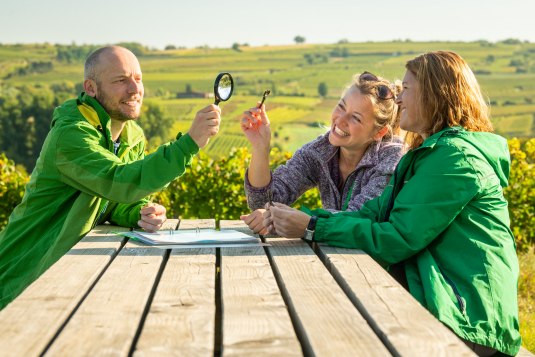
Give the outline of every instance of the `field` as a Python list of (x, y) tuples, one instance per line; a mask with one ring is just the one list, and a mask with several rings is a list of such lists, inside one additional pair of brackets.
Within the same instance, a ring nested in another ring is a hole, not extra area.
[[(323, 127), (329, 125), (330, 113), (344, 89), (351, 81), (354, 74), (367, 70), (390, 79), (401, 79), (404, 74), (404, 63), (422, 52), (435, 50), (452, 50), (462, 55), (471, 65), (491, 106), (492, 119), (497, 132), (505, 136), (534, 137), (535, 130), (535, 44), (512, 41), (493, 43), (482, 41), (466, 43), (450, 42), (400, 42), (348, 43), (317, 45), (266, 46), (258, 47), (241, 46), (238, 51), (231, 49), (196, 48), (161, 51), (148, 50), (139, 56), (143, 72), (147, 100), (162, 106), (175, 123), (170, 129), (167, 140), (173, 138), (177, 131), (186, 131), (196, 111), (213, 100), (209, 98), (177, 98), (177, 93), (185, 92), (187, 87), (194, 92), (211, 93), (215, 76), (222, 71), (231, 71), (235, 80), (235, 92), (230, 101), (220, 104), (223, 111), (223, 122), (220, 133), (205, 150), (213, 157), (223, 157), (232, 147), (248, 146), (238, 126), (242, 112), (255, 104), (266, 89), (273, 91), (266, 103), (272, 124), (274, 138), (272, 142), (284, 150), (292, 151), (325, 131)], [(81, 88), (83, 61), (57, 61), (54, 45), (0, 45), (0, 84), (12, 85), (71, 82)], [(31, 62), (51, 61), (52, 67), (47, 70), (19, 74), (16, 69), (28, 67)], [(329, 87), (327, 97), (319, 97), (318, 85), (323, 82)]]

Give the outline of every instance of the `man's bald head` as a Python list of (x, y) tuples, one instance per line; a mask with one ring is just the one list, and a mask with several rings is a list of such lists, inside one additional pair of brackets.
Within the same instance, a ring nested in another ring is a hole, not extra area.
[(139, 62), (136, 57), (132, 52), (125, 48), (117, 46), (108, 46), (97, 50), (90, 55), (86, 61), (84, 71), (84, 92), (89, 96), (95, 98), (110, 116), (112, 120), (124, 122), (125, 121), (139, 118), (144, 93), (144, 89), (142, 81), (142, 74)]
[(102, 58), (106, 58), (106, 55), (114, 54), (120, 52), (126, 52), (135, 58), (135, 55), (129, 50), (123, 47), (119, 46), (107, 46), (98, 49), (91, 53), (86, 60), (84, 67), (84, 80), (91, 79), (98, 83), (99, 79), (100, 68)]

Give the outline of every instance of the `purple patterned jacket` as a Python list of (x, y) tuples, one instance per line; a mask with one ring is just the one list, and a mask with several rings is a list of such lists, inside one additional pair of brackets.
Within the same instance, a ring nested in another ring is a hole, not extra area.
[(263, 208), (268, 199), (268, 189), (272, 190), (273, 201), (292, 205), (305, 191), (318, 186), (322, 203), (324, 209), (332, 211), (356, 211), (367, 201), (380, 195), (390, 179), (398, 162), (405, 152), (401, 138), (395, 137), (390, 141), (375, 142), (370, 145), (354, 171), (343, 182), (339, 169), (339, 148), (330, 144), (328, 138), (328, 132), (315, 140), (306, 144), (295, 152), (292, 158), (272, 172), (269, 185), (261, 188), (254, 188), (248, 181), (248, 170), (245, 175), (245, 189), (248, 205), (251, 210)]

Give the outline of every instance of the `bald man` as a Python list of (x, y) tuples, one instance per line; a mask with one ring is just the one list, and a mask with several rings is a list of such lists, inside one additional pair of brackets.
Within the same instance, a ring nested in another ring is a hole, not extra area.
[(13, 211), (5, 228), (0, 234), (0, 310), (5, 306), (72, 247), (96, 225), (107, 221), (113, 224), (156, 232), (166, 220), (165, 207), (148, 201), (147, 196), (163, 189), (168, 183), (182, 175), (194, 156), (219, 130), (221, 112), (218, 106), (210, 105), (198, 111), (187, 134), (178, 133), (176, 140), (161, 146), (152, 154), (145, 156), (145, 138), (141, 129), (135, 122), (140, 114), (144, 92), (140, 65), (135, 55), (127, 49), (115, 45), (96, 50), (87, 58), (84, 69), (84, 90), (77, 99), (71, 99), (55, 109), (49, 133), (45, 141), (21, 203)]

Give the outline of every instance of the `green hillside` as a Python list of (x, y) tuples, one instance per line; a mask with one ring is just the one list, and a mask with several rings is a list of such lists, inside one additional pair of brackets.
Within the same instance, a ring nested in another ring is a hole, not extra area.
[[(255, 104), (264, 90), (269, 89), (273, 92), (266, 102), (274, 132), (274, 142), (284, 150), (292, 151), (326, 130), (321, 125), (329, 125), (330, 113), (345, 86), (349, 84), (354, 74), (366, 70), (391, 79), (402, 79), (405, 62), (423, 52), (435, 50), (451, 50), (457, 52), (467, 60), (476, 74), (491, 107), (492, 118), (497, 132), (507, 137), (535, 137), (535, 44), (507, 40), (499, 43), (483, 41), (466, 43), (450, 42), (409, 42), (347, 43), (316, 45), (267, 46), (257, 47), (241, 46), (239, 50), (202, 48), (161, 51), (149, 50), (138, 44), (131, 44), (132, 49), (139, 57), (143, 71), (147, 102), (161, 106), (167, 116), (173, 118), (166, 141), (175, 136), (177, 130), (187, 130), (196, 110), (209, 103), (212, 99), (177, 99), (177, 93), (186, 91), (186, 86), (195, 92), (211, 92), (213, 79), (221, 70), (233, 73), (236, 85), (234, 97), (228, 102), (220, 104), (223, 110), (223, 122), (220, 133), (205, 150), (212, 156), (224, 156), (231, 147), (248, 146), (238, 126), (242, 112)], [(49, 85), (68, 82), (78, 90), (82, 87), (83, 59), (94, 46), (62, 46), (42, 44), (38, 45), (0, 45), (0, 86), (17, 86), (40, 83)], [(322, 81), (328, 86), (327, 98), (319, 98), (318, 86)]]

